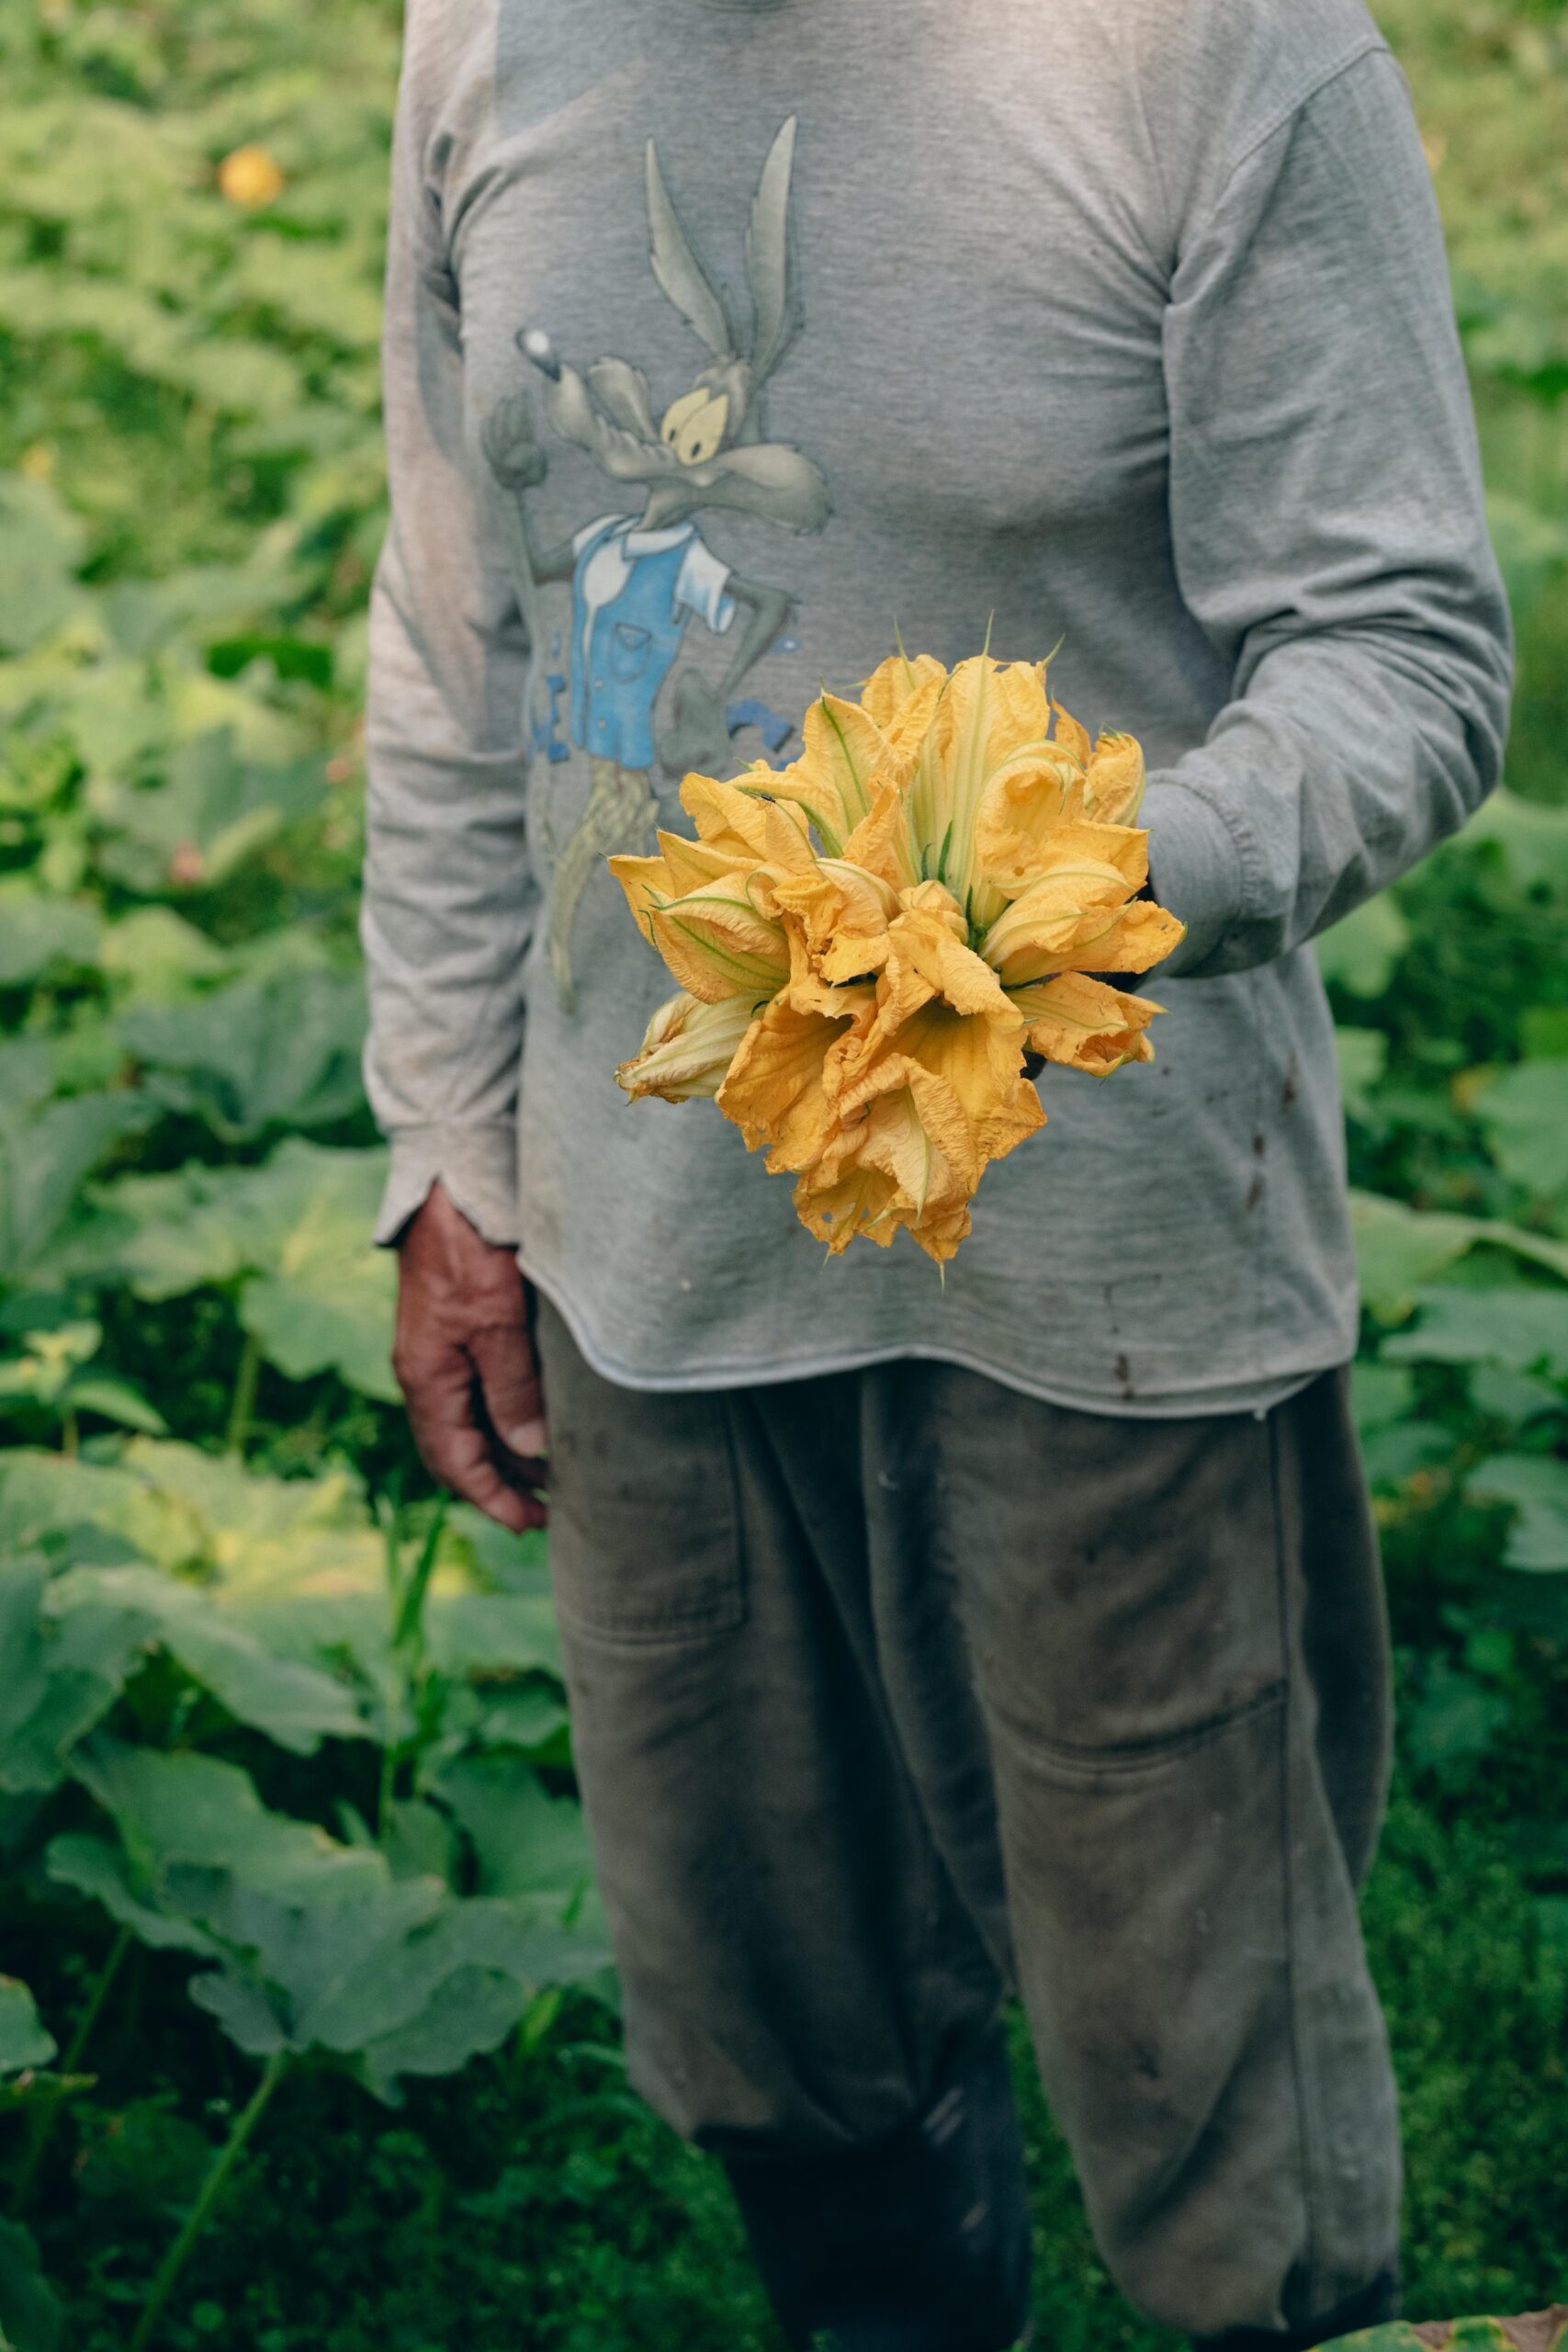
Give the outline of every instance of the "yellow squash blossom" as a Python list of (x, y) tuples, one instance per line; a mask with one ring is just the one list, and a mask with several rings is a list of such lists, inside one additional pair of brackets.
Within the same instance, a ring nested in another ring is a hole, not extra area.
[(256, 209), (269, 205), (280, 195), (286, 183), (283, 174), (268, 151), (258, 144), (242, 146), (225, 156), (218, 168), (218, 185), (226, 200), (244, 209)]
[(655, 856), (611, 859), (635, 917), (682, 986), (616, 1077), (629, 1096), (713, 1097), (773, 1172), (793, 1174), (801, 1221), (836, 1254), (860, 1234), (886, 1247), (901, 1228), (942, 1264), (971, 1230), (970, 1204), (985, 1170), (1045, 1123), (1026, 1053), (1099, 1077), (1152, 1057), (1147, 1026), (1161, 1008), (1096, 976), (1145, 971), (1170, 954), (1185, 927), (1146, 898), (1148, 837), (1135, 823), (1145, 787), (1142, 750), (1128, 735), (1089, 736), (1049, 695), (1046, 662), (998, 662), (986, 653), (947, 671), (929, 656), (885, 662), (853, 701), (825, 693), (805, 717), (802, 757), (782, 771), (760, 763), (729, 782), (689, 775), (681, 797), (696, 839), (660, 831)]

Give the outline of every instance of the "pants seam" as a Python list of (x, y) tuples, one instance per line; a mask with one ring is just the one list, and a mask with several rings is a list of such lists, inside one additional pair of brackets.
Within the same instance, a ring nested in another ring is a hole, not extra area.
[(1284, 1689), (1280, 1723), (1280, 1812), (1281, 1848), (1281, 1897), (1288, 2026), (1297, 2118), (1297, 2135), (1305, 2231), (1303, 2262), (1309, 2309), (1315, 2309), (1318, 2225), (1315, 2188), (1316, 2176), (1298, 2004), (1297, 1929), (1292, 1776), (1298, 1667), (1292, 1639), (1288, 1565), (1280, 1455), (1280, 1415), (1273, 1413), (1268, 1419), (1270, 1482), (1274, 1531), (1276, 1595)]

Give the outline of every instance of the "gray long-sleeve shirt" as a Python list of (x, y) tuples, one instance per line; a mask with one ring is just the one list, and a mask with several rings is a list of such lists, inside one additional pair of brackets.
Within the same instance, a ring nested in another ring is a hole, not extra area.
[[(1069, 1405), (1156, 1415), (1262, 1405), (1353, 1350), (1357, 1317), (1333, 1037), (1310, 940), (1458, 827), (1498, 777), (1511, 655), (1434, 199), (1403, 79), (1359, 0), (412, 0), (397, 142), (385, 356), (393, 520), (373, 597), (365, 935), (374, 1012), (367, 1079), (395, 1162), (379, 1237), (394, 1235), (438, 1176), (487, 1237), (511, 1243), (607, 1376), (655, 1388), (762, 1381), (913, 1352), (949, 1357)], [(681, 775), (789, 760), (819, 684), (852, 690), (894, 640), (956, 661), (981, 644), (1035, 659), (1062, 639), (1053, 683), (1077, 717), (1144, 739), (1154, 887), (1190, 933), (1147, 989), (1166, 1004), (1153, 1067), (1043, 1080), (1048, 1130), (987, 1173), (945, 1286), (908, 1240), (824, 1264), (790, 1201), (711, 1105), (625, 1104), (612, 1078), (671, 984), (602, 864), (678, 815)]]

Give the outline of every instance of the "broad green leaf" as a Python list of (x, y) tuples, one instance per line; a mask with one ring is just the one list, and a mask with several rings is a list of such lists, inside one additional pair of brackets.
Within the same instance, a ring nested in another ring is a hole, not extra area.
[(287, 1900), (301, 1888), (316, 1888), (325, 1871), (341, 1889), (344, 1871), (374, 1882), (383, 1867), (377, 1857), (356, 1858), (317, 1827), (266, 1810), (245, 1771), (226, 1762), (190, 1752), (165, 1753), (129, 1746), (101, 1736), (76, 1751), (73, 1773), (109, 1815), (118, 1832), (118, 1843), (76, 1832), (55, 1838), (46, 1852), (50, 1876), (96, 1900), (149, 1945), (213, 1956), (219, 1948), (197, 1915), (182, 1900), (175, 1875), (181, 1867), (226, 1873), (246, 1885), (271, 1890)]
[(1568, 1573), (1568, 1462), (1551, 1454), (1499, 1455), (1484, 1462), (1469, 1481), (1471, 1493), (1513, 1505), (1517, 1513), (1505, 1553), (1505, 1565), (1528, 1573)]
[(103, 1603), (66, 1623), (46, 1614), (46, 1597), (52, 1599), (47, 1568), (41, 1561), (0, 1558), (0, 1656), (6, 1667), (0, 1677), (0, 1791), (15, 1794), (50, 1792), (65, 1775), (71, 1751), (111, 1708), (141, 1649), (144, 1625), (137, 1613), (115, 1603)]
[(1433, 1661), (1424, 1679), (1418, 1699), (1405, 1711), (1403, 1731), (1405, 1751), (1416, 1767), (1449, 1775), (1461, 1773), (1491, 1748), (1507, 1724), (1511, 1711), (1507, 1697), (1439, 1657)]
[(230, 1872), (186, 1874), (187, 1900), (225, 1953), (222, 1972), (193, 1979), (190, 1995), (254, 2056), (286, 2048), (300, 2053), (316, 2046), (346, 2054), (413, 2021), (432, 1990), (432, 1971), (414, 1932), (431, 1922), (449, 1898), (434, 1878), (393, 1881), (384, 1857), (372, 1850), (344, 1849), (340, 1869), (321, 1872), (289, 1902), (260, 1894)]
[(50, 1598), (57, 1612), (107, 1604), (143, 1614), (149, 1628), (190, 1677), (209, 1690), (238, 1720), (252, 1725), (296, 1754), (314, 1754), (323, 1736), (363, 1737), (365, 1727), (344, 1685), (318, 1668), (274, 1657), (245, 1621), (221, 1610), (207, 1593), (157, 1569), (130, 1566), (117, 1568), (76, 1568), (58, 1579)]
[(299, 1380), (331, 1369), (364, 1394), (392, 1402), (399, 1396), (390, 1368), (396, 1269), (370, 1239), (385, 1179), (385, 1155), (380, 1150), (328, 1149), (290, 1136), (261, 1169), (209, 1169), (195, 1163), (176, 1174), (127, 1178), (95, 1195), (102, 1211), (119, 1221), (104, 1232), (102, 1272), (117, 1267), (139, 1296), (159, 1301), (199, 1286), (238, 1282), (240, 1318), (280, 1372)]
[(1502, 1073), (1478, 1094), (1475, 1107), (1498, 1165), (1509, 1179), (1540, 1199), (1568, 1191), (1568, 1058), (1523, 1062)]
[(0, 888), (0, 989), (38, 982), (53, 971), (93, 967), (97, 956), (101, 923), (95, 909), (74, 899), (45, 897), (31, 888)]
[(1410, 939), (1409, 927), (1392, 896), (1384, 894), (1369, 900), (1344, 920), (1318, 936), (1317, 946), (1319, 962), (1325, 979), (1359, 999), (1372, 1000), (1383, 994), (1393, 978), (1393, 971)]
[(340, 978), (322, 971), (303, 971), (260, 985), (239, 983), (201, 999), (171, 1005), (144, 1004), (129, 1013), (121, 1029), (126, 1049), (152, 1071), (152, 1090), (160, 1101), (199, 1116), (226, 1142), (253, 1141), (276, 1124), (303, 1128), (333, 1123), (353, 1114), (364, 1102), (360, 1061), (366, 1022), (363, 985), (357, 978)]
[[(336, 1469), (312, 1479), (280, 1479), (251, 1473), (233, 1458), (209, 1455), (184, 1443), (139, 1438), (131, 1440), (114, 1467), (18, 1447), (0, 1455), (0, 1548), (69, 1535), (73, 1557), (113, 1566), (136, 1554), (168, 1569), (208, 1578), (214, 1596), (225, 1609), (244, 1611), (262, 1600), (316, 1595), (328, 1601), (366, 1594), (384, 1612), (384, 1545), (367, 1518), (361, 1491), (348, 1473)], [(86, 1535), (94, 1542), (90, 1555), (81, 1549)]]
[(61, 1394), (60, 1404), (73, 1412), (92, 1414), (149, 1435), (166, 1436), (167, 1425), (159, 1412), (141, 1392), (117, 1375), (90, 1370), (73, 1377)]
[(1543, 1367), (1568, 1378), (1568, 1289), (1515, 1283), (1495, 1290), (1440, 1286), (1422, 1289), (1416, 1295), (1421, 1313), (1416, 1328), (1398, 1332), (1384, 1342), (1382, 1354), (1388, 1362), (1495, 1363), (1522, 1373)]
[(552, 1799), (532, 1768), (515, 1754), (497, 1753), (444, 1760), (428, 1776), (429, 1790), (449, 1807), (474, 1852), (479, 1894), (504, 1898), (533, 1917), (558, 1922), (592, 1880), (592, 1859), (581, 1808), (572, 1799)]
[(261, 1344), (267, 1359), (289, 1378), (303, 1379), (330, 1369), (363, 1394), (394, 1403), (400, 1396), (390, 1363), (395, 1307), (395, 1268), (370, 1238), (384, 1182), (385, 1161), (379, 1151), (329, 1151), (290, 1137), (274, 1157), (250, 1198), (272, 1247), (267, 1267), (244, 1283), (240, 1297), (241, 1320)]
[(1366, 1433), (1360, 1444), (1368, 1482), (1374, 1490), (1396, 1489), (1419, 1474), (1433, 1470), (1451, 1461), (1456, 1448), (1452, 1432), (1439, 1423), (1413, 1418)]
[[(224, 882), (283, 829), (318, 808), (325, 787), (318, 763), (263, 765), (242, 755), (231, 716), (181, 744), (169, 760), (166, 778), (160, 784), (137, 786), (112, 780), (147, 742), (90, 744), (90, 763), (100, 776), (90, 796), (92, 808), (106, 837), (98, 861), (110, 877), (143, 896), (212, 889)], [(203, 695), (222, 694), (219, 681), (206, 680)], [(118, 711), (126, 698), (121, 691), (111, 707)], [(167, 728), (167, 714), (159, 707), (159, 726)]]
[(1476, 1409), (1496, 1419), (1508, 1423), (1526, 1424), (1548, 1413), (1562, 1413), (1565, 1409), (1564, 1395), (1548, 1381), (1490, 1363), (1477, 1366), (1470, 1375), (1468, 1385), (1471, 1399)]
[(1528, 800), (1505, 789), (1492, 794), (1457, 838), (1462, 844), (1491, 840), (1500, 843), (1513, 879), (1525, 888), (1539, 884), (1568, 888), (1568, 808)]
[(435, 1593), (426, 1605), (426, 1645), (433, 1663), (448, 1674), (486, 1677), (540, 1669), (559, 1679), (561, 1661), (552, 1600), (547, 1592), (534, 1594)]
[(54, 1058), (50, 1046), (44, 1042), (17, 1038), (0, 1038), (0, 1116), (14, 1121), (49, 1098), (54, 1088)]
[(1414, 1210), (1402, 1201), (1353, 1190), (1348, 1201), (1364, 1304), (1384, 1323), (1404, 1322), (1415, 1310), (1417, 1292), (1480, 1244), (1496, 1248), (1568, 1280), (1568, 1243), (1526, 1232), (1506, 1222)]
[(13, 472), (0, 474), (0, 654), (23, 652), (54, 633), (64, 625), (80, 600), (73, 576), (84, 557), (85, 534), (82, 526), (50, 485)]
[(1568, 530), (1559, 520), (1541, 512), (1539, 506), (1495, 489), (1488, 496), (1488, 517), (1492, 538), (1506, 582), (1516, 620), (1522, 622), (1552, 573), (1568, 561)]
[(37, 2247), (29, 2232), (19, 2222), (0, 2218), (0, 2329), (14, 2352), (59, 2352), (62, 2337), (64, 2312), (55, 2294), (41, 2275)]
[(1364, 1434), (1407, 1418), (1415, 1408), (1415, 1386), (1413, 1374), (1405, 1368), (1362, 1361), (1354, 1363), (1351, 1374), (1351, 1409), (1359, 1431)]
[(433, 1985), (420, 2011), (410, 2022), (369, 2042), (360, 2055), (360, 2072), (367, 2087), (387, 2103), (397, 2103), (399, 2076), (446, 2076), (457, 2073), (473, 2056), (498, 2049), (516, 2028), (535, 1995), (529, 1984), (516, 1974), (478, 1967), (461, 1967)]
[(0, 1281), (13, 1283), (24, 1278), (66, 1218), (77, 1188), (117, 1140), (146, 1122), (146, 1107), (127, 1094), (97, 1094), (55, 1102), (28, 1114), (0, 1104)]
[(193, 989), (220, 978), (229, 967), (230, 956), (203, 933), (170, 908), (157, 905), (141, 906), (105, 929), (99, 947), (99, 963), (121, 998), (130, 1003), (164, 1004), (188, 995)]
[(1382, 1031), (1337, 1026), (1335, 1034), (1342, 1094), (1347, 1114), (1364, 1121), (1372, 1115), (1374, 1091), (1385, 1076), (1388, 1057), (1388, 1038)]
[(542, 1530), (532, 1530), (519, 1535), (497, 1524), (468, 1504), (453, 1504), (446, 1517), (446, 1535), (457, 1542), (483, 1582), (519, 1594), (548, 1597), (551, 1590), (547, 1562), (547, 1538)]
[(27, 1986), (15, 1978), (0, 1975), (0, 2075), (7, 2075), (47, 2065), (57, 2052), (57, 2043), (42, 2024), (32, 1995)]

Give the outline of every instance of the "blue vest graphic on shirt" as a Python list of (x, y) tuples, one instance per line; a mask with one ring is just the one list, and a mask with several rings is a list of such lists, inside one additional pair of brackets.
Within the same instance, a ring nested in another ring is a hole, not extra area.
[(573, 584), (572, 736), (576, 744), (592, 755), (615, 760), (626, 768), (647, 771), (654, 765), (653, 714), (657, 697), (683, 639), (692, 607), (676, 600), (677, 584), (695, 528), (670, 534), (666, 544), (642, 550), (620, 549), (626, 574), (618, 593), (606, 602), (590, 603), (584, 579), (595, 555), (613, 538), (626, 539), (635, 527), (635, 517), (612, 519), (586, 541), (579, 554)]

